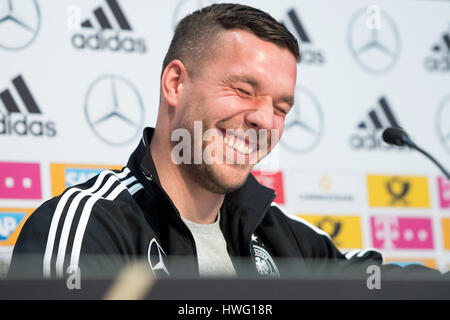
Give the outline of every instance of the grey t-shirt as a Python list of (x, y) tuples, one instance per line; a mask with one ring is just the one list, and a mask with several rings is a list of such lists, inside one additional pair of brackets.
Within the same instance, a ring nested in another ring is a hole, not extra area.
[(225, 240), (219, 225), (220, 221), (220, 211), (217, 220), (211, 224), (198, 224), (183, 218), (183, 220), (193, 235), (195, 241), (199, 266), (200, 277), (227, 276), (235, 276), (236, 273), (228, 253)]

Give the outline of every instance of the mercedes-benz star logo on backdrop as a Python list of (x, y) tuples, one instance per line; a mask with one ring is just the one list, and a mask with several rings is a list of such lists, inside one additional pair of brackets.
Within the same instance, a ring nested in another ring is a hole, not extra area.
[(280, 142), (283, 147), (290, 151), (297, 153), (305, 153), (310, 151), (316, 147), (320, 141), (324, 127), (324, 123), (323, 116), (320, 105), (316, 97), (308, 90), (302, 87), (296, 87), (296, 101), (292, 109), (289, 113), (286, 119), (284, 132)]
[(123, 145), (132, 141), (139, 136), (144, 125), (144, 109), (141, 97), (133, 84), (123, 77), (116, 75), (104, 75), (95, 80), (89, 88), (85, 100), (85, 115), (89, 125), (96, 136), (104, 142), (113, 145)]
[(0, 48), (8, 50), (20, 50), (25, 48), (31, 44), (36, 37), (40, 28), (40, 20), (41, 20), (39, 7), (36, 0), (22, 0), (18, 1), (10, 0), (0, 0)]
[(443, 99), (438, 108), (436, 116), (436, 126), (437, 132), (439, 139), (446, 150), (446, 151), (450, 153), (450, 120), (449, 122), (450, 116), (450, 94)]
[(215, 3), (217, 2), (214, 0), (181, 0), (177, 5), (174, 11), (172, 22), (173, 30), (176, 26), (180, 20), (189, 14), (197, 10)]
[(348, 29), (348, 42), (349, 48), (354, 58), (361, 67), (367, 71), (374, 73), (382, 73), (388, 71), (395, 63), (398, 57), (400, 50), (400, 38), (395, 24), (393, 20), (385, 11), (380, 8), (378, 14), (378, 19), (376, 24), (371, 24), (369, 20), (374, 18), (368, 12), (368, 8), (363, 8), (356, 12), (351, 19)]

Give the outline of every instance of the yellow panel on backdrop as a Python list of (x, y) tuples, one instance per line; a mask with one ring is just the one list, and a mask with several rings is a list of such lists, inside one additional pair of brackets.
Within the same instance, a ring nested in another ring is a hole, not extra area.
[(344, 248), (362, 248), (361, 224), (360, 217), (347, 215), (307, 215), (299, 214), (297, 215), (310, 223), (328, 233), (337, 247), (341, 249)]
[(400, 207), (423, 208), (430, 208), (430, 201), (428, 183), (428, 178), (419, 176), (395, 176), (373, 175), (368, 175), (367, 178), (368, 193), (369, 205), (372, 207)]
[(443, 218), (442, 221), (442, 227), (444, 242), (444, 247), (446, 250), (450, 250), (450, 218)]

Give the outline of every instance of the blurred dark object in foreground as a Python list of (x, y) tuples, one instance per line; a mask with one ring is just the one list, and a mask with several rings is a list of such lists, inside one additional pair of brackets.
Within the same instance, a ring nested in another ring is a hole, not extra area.
[(447, 274), (441, 275), (437, 272), (418, 272), (415, 267), (399, 268), (392, 267), (394, 272), (386, 272), (386, 265), (383, 272), (377, 273), (377, 266), (369, 266), (366, 272), (338, 272), (331, 270), (317, 274), (308, 273), (287, 275), (279, 279), (255, 277), (251, 275), (239, 278), (200, 278), (184, 277), (160, 279), (154, 278), (145, 260), (128, 265), (113, 276), (106, 276), (102, 278), (70, 278), (55, 280), (39, 280), (27, 278), (16, 278), (0, 280), (0, 300), (24, 299), (29, 300), (78, 300), (104, 299), (119, 300), (129, 299), (172, 300), (263, 300), (267, 301), (274, 300), (450, 300), (450, 279)]

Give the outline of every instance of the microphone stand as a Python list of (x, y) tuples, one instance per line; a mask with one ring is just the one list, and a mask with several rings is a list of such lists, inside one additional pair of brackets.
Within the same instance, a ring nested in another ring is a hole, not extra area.
[(450, 179), (450, 173), (433, 157), (427, 152), (421, 148), (416, 144), (407, 136), (403, 136), (402, 138), (403, 142), (411, 148), (412, 148), (418, 151), (424, 155), (434, 163), (444, 174), (449, 181)]

